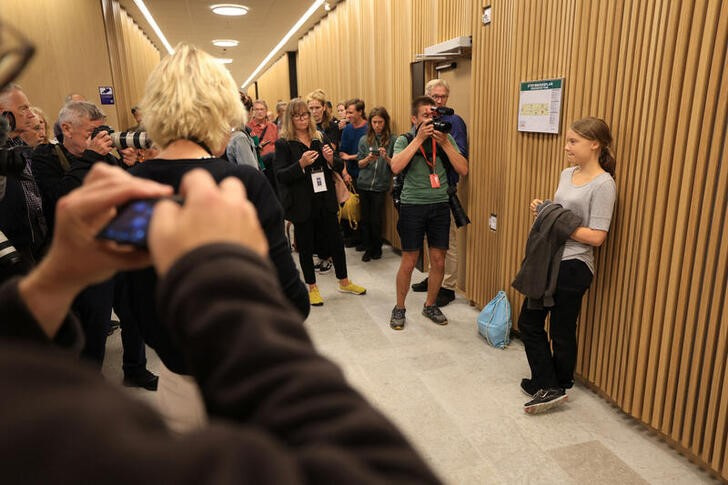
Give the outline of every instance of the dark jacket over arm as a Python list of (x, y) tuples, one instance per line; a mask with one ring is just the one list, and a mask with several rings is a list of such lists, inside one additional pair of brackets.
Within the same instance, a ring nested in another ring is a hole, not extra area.
[(8, 483), (173, 483), (177, 484), (304, 483), (438, 483), (437, 479), (396, 428), (347, 384), (338, 368), (315, 351), (297, 316), (277, 287), (271, 266), (245, 249), (236, 246), (216, 245), (201, 248), (178, 260), (160, 286), (160, 311), (177, 340), (183, 345), (213, 421), (209, 427), (188, 434), (172, 436), (153, 410), (105, 382), (98, 374), (49, 349), (0, 343), (0, 428), (4, 430), (0, 448), (4, 461), (3, 480)]

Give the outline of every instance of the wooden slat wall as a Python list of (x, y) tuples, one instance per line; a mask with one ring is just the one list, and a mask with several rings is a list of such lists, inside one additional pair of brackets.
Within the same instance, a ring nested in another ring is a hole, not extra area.
[[(284, 54), (262, 75), (258, 81), (258, 97), (266, 101), (269, 110), (274, 112), (276, 103), (280, 100), (286, 101), (290, 100), (289, 69), (287, 54)], [(249, 89), (248, 92), (253, 98), (255, 94), (254, 89)]]
[[(347, 0), (299, 42), (299, 85), (302, 94), (321, 86), (334, 101), (357, 95), (366, 99), (368, 107), (381, 103), (390, 108), (399, 132), (409, 124), (409, 62), (427, 46), (460, 35), (473, 35), (470, 142), (469, 213), (473, 223), (468, 229), (466, 295), (481, 307), (500, 289), (507, 289), (517, 319), (522, 298), (509, 288), (521, 260), (530, 222), (528, 203), (533, 197), (551, 197), (566, 162), (563, 154), (564, 134), (571, 121), (589, 114), (605, 118), (612, 128), (617, 158), (618, 201), (612, 228), (604, 246), (597, 251), (597, 272), (580, 316), (578, 373), (591, 386), (622, 409), (655, 430), (697, 462), (728, 480), (728, 308), (728, 245), (723, 242), (728, 226), (728, 147), (726, 140), (728, 113), (728, 74), (726, 50), (728, 39), (728, 4), (721, 0), (480, 0), (405, 0), (401, 1)], [(516, 131), (519, 81), (565, 77), (561, 133), (557, 135), (524, 134)], [(493, 6), (493, 23), (484, 27), (479, 19), (486, 4)], [(359, 43), (364, 30), (376, 27), (374, 46)], [(393, 213), (388, 213), (387, 232), (396, 242)], [(498, 215), (497, 232), (487, 228), (490, 213)], [(382, 56), (389, 73), (382, 74), (379, 67)]]
[[(719, 0), (650, 1), (634, 0), (491, 0), (494, 23), (486, 27), (476, 25), (483, 5), (475, 7), (472, 94), (474, 113), (471, 128), (471, 187), (482, 187), (470, 193), (469, 261), (466, 285), (470, 298), (482, 306), (498, 289), (507, 288), (516, 319), (522, 298), (508, 287), (520, 263), (530, 222), (528, 203), (531, 198), (552, 196), (565, 161), (562, 151), (563, 135), (570, 121), (589, 114), (604, 117), (613, 128), (617, 157), (618, 202), (614, 222), (605, 246), (597, 251), (597, 273), (580, 318), (578, 373), (602, 394), (724, 478), (728, 478), (728, 411), (728, 312), (727, 308), (728, 246), (723, 241), (727, 225), (728, 166), (720, 161), (726, 160), (726, 120), (728, 113), (726, 46), (728, 39), (728, 4)], [(516, 132), (519, 81), (565, 76), (562, 131), (559, 136), (524, 134)], [(487, 214), (498, 213), (499, 228), (495, 233), (487, 228)]]

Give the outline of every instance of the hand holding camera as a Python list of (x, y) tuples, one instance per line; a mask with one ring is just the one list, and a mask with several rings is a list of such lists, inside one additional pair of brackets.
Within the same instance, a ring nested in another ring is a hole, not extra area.
[(319, 155), (317, 151), (311, 150), (307, 150), (309, 151), (304, 152), (299, 160), (299, 164), (303, 170), (304, 169), (311, 165), (315, 162)]
[(113, 143), (109, 132), (105, 130), (99, 130), (99, 128), (95, 129), (90, 138), (87, 148), (97, 153), (102, 156), (104, 156), (111, 152), (113, 148)]

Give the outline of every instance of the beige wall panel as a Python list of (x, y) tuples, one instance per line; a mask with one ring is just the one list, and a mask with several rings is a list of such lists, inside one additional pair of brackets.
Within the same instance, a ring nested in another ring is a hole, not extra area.
[[(258, 80), (258, 97), (266, 101), (269, 110), (273, 111), (277, 102), (280, 100), (289, 101), (290, 97), (289, 71), (287, 54), (284, 54), (280, 59), (273, 64)], [(250, 94), (254, 95), (256, 91), (252, 90)]]
[[(113, 86), (100, 1), (96, 0), (36, 0), (32, 3), (25, 0), (3, 0), (0, 18), (16, 27), (34, 43), (37, 49), (35, 57), (17, 81), (25, 89), (32, 104), (39, 106), (46, 112), (51, 122), (55, 120), (66, 95), (71, 92), (77, 92), (96, 104), (100, 104), (98, 86)], [(119, 126), (116, 105), (103, 105), (103, 109), (111, 125)]]

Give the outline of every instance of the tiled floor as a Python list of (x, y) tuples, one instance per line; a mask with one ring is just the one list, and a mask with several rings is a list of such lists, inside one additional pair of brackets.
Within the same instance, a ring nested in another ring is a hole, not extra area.
[[(640, 484), (645, 483), (668, 484), (718, 483), (646, 429), (590, 391), (578, 385), (569, 392), (569, 402), (551, 413), (534, 416), (524, 414), (522, 406), (526, 399), (518, 387), (521, 378), (529, 374), (522, 343), (516, 339), (505, 351), (491, 348), (477, 335), (476, 322), (478, 311), (460, 297), (443, 309), (450, 324), (441, 328), (426, 320), (420, 313), (425, 294), (410, 293), (405, 331), (395, 332), (387, 325), (394, 302), (394, 278), (400, 258), (386, 247), (383, 259), (364, 264), (360, 260), (361, 254), (347, 249), (351, 280), (369, 289), (364, 297), (338, 293), (333, 273), (318, 278), (325, 305), (313, 309), (306, 325), (320, 351), (341, 365), (352, 384), (397, 423), (445, 481), (452, 484), (528, 483), (541, 484)], [(105, 373), (111, 380), (120, 380), (120, 340), (117, 332), (109, 341)], [(130, 391), (155, 405), (156, 394), (143, 391)], [(150, 369), (158, 369), (159, 361), (150, 355)], [(419, 281), (422, 276), (416, 270), (413, 281)]]

